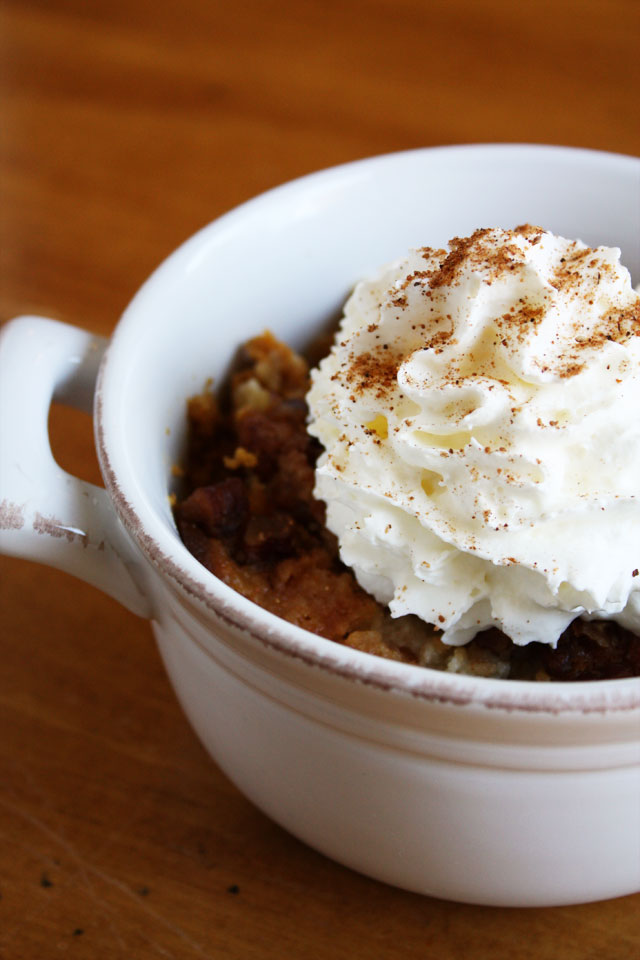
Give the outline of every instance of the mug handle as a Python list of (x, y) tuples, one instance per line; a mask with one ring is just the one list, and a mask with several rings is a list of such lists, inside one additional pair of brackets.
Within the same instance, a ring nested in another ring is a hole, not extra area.
[(25, 558), (64, 570), (101, 589), (138, 616), (151, 617), (151, 605), (143, 590), (144, 579), (142, 559), (113, 508), (107, 492), (64, 471), (54, 460), (48, 436), (48, 414), (52, 402), (59, 402), (91, 414), (99, 365), (109, 341), (67, 324), (35, 316), (21, 316), (9, 322), (0, 331), (0, 553)]

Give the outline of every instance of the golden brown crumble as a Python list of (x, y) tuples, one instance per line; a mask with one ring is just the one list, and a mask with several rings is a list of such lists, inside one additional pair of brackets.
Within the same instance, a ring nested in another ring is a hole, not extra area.
[(304, 359), (267, 333), (247, 343), (220, 399), (208, 390), (188, 402), (189, 439), (182, 496), (173, 504), (177, 525), (187, 548), (216, 576), (255, 603), (297, 625), (332, 640), (375, 655), (445, 671), (488, 677), (536, 680), (587, 680), (640, 675), (640, 640), (612, 622), (573, 621), (554, 650), (542, 643), (518, 647), (496, 629), (485, 630), (462, 648), (443, 644), (438, 629), (410, 615), (393, 620), (388, 611), (360, 588), (351, 572), (339, 560), (336, 538), (326, 529), (324, 505), (313, 497), (314, 469), (319, 447), (307, 432), (305, 396), (309, 385), (308, 366)]

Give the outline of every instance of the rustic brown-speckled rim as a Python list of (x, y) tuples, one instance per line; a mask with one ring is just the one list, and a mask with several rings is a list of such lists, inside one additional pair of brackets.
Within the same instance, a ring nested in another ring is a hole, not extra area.
[[(112, 350), (108, 347), (101, 365), (95, 399), (95, 426), (97, 450), (106, 486), (121, 521), (152, 566), (181, 593), (187, 603), (195, 601), (263, 646), (344, 679), (422, 700), (462, 706), (474, 705), (510, 712), (544, 714), (597, 714), (640, 710), (640, 678), (560, 684), (538, 684), (534, 682), (490, 679), (449, 674), (422, 667), (385, 660), (316, 636), (283, 620), (252, 603), (216, 578), (193, 558), (180, 541), (175, 530), (170, 531), (161, 516), (154, 517), (153, 526), (145, 526), (129, 492), (125, 489), (114, 468), (104, 421), (106, 384)], [(115, 332), (112, 343), (117, 343), (119, 330), (133, 320), (134, 300)], [(184, 248), (179, 248), (152, 276), (145, 286), (154, 282), (156, 274)], [(308, 181), (332, 172), (322, 171), (302, 179)], [(215, 227), (214, 222), (196, 236), (202, 236)], [(533, 147), (534, 150), (558, 150), (563, 148)], [(592, 151), (573, 151), (584, 155)]]

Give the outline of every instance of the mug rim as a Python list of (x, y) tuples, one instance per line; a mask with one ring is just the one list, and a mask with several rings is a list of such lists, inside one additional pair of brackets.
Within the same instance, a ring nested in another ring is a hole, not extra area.
[(313, 634), (265, 610), (222, 582), (192, 556), (176, 534), (171, 541), (159, 515), (150, 521), (133, 503), (131, 493), (120, 480), (110, 452), (112, 439), (105, 421), (105, 408), (108, 404), (110, 363), (117, 353), (123, 329), (135, 323), (137, 310), (145, 291), (165, 280), (165, 275), (203, 244), (213, 232), (224, 228), (232, 219), (241, 218), (265, 203), (273, 203), (283, 192), (304, 190), (324, 180), (387, 163), (401, 162), (404, 157), (447, 152), (458, 154), (472, 152), (510, 154), (515, 159), (517, 153), (595, 163), (631, 164), (640, 169), (640, 159), (626, 155), (571, 147), (537, 144), (467, 144), (421, 148), (365, 158), (311, 173), (261, 193), (203, 227), (172, 252), (147, 279), (124, 312), (102, 360), (95, 396), (95, 422), (96, 444), (105, 484), (119, 517), (148, 560), (189, 601), (196, 603), (261, 645), (339, 677), (385, 691), (457, 706), (475, 706), (532, 714), (586, 714), (640, 710), (640, 677), (610, 680), (545, 683), (454, 674), (374, 656)]

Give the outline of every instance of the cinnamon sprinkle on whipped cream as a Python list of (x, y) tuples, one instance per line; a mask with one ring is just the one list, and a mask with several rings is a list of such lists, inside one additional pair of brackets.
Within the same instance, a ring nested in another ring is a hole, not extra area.
[(333, 349), (312, 374), (309, 432), (325, 447), (316, 470), (316, 496), (327, 503), (327, 525), (339, 537), (341, 556), (364, 587), (397, 616), (412, 613), (441, 628), (443, 641), (460, 646), (486, 627), (499, 626), (517, 645), (537, 641), (552, 644), (575, 617), (613, 619), (640, 634), (640, 460), (640, 301), (617, 249), (588, 247), (527, 224), (513, 230), (486, 228), (450, 242), (448, 250), (422, 247), (358, 285), (348, 303)]

